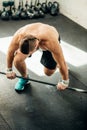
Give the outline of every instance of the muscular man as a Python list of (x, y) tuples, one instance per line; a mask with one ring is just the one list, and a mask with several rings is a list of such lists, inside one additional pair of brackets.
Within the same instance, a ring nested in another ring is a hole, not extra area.
[[(27, 70), (25, 62), (25, 60), (28, 56), (29, 57), (36, 51), (40, 48), (42, 49), (43, 53), (41, 58), (41, 62), (44, 66), (44, 73), (49, 76), (51, 76), (55, 71), (57, 67), (60, 71), (61, 77), (62, 77), (62, 81), (57, 83), (57, 89), (62, 90), (64, 90), (67, 86), (68, 88), (69, 83), (69, 79), (68, 68), (64, 58), (62, 50), (60, 44), (60, 37), (57, 31), (54, 27), (47, 24), (39, 23), (34, 23), (26, 25), (25, 26), (21, 28), (15, 33), (13, 37), (10, 45), (8, 49), (7, 58), (7, 72), (6, 74), (7, 78), (12, 79), (14, 79), (16, 76), (16, 74), (12, 69), (13, 64), (20, 73), (22, 77), (23, 77), (27, 78), (28, 74), (27, 75)], [(16, 84), (15, 86), (15, 90), (20, 91), (24, 90), (24, 87), (28, 80), (21, 78), (20, 78)]]

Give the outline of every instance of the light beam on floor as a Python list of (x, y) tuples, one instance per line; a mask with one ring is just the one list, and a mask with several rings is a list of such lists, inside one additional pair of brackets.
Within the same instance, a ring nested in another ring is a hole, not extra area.
[(64, 55), (65, 58), (67, 62), (71, 64), (72, 65), (77, 67), (82, 66), (87, 64), (87, 53), (80, 49), (65, 42), (66, 41), (61, 41), (61, 45)]

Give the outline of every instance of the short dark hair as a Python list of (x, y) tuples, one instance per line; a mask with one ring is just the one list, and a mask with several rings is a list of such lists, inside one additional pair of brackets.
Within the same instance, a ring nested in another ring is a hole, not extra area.
[(29, 36), (23, 39), (22, 40), (20, 44), (20, 51), (24, 54), (29, 54), (29, 52), (34, 50), (35, 46), (35, 41), (36, 43), (37, 38), (32, 36)]

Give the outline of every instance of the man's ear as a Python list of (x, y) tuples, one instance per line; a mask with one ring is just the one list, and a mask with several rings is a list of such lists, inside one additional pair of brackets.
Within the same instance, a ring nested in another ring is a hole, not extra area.
[(20, 51), (24, 54), (29, 54), (29, 41), (27, 40), (23, 40), (21, 44), (20, 45)]

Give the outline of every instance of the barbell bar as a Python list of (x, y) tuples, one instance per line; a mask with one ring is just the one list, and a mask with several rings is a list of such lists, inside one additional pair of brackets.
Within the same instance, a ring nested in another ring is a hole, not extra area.
[[(57, 84), (56, 84), (45, 82), (38, 80), (30, 78), (25, 78), (21, 76), (16, 75), (17, 78), (21, 78), (31, 81), (44, 84), (53, 86), (57, 86)], [(82, 89), (74, 87), (68, 87), (65, 89), (68, 89), (74, 91), (80, 92), (83, 93), (87, 93), (87, 90)], [(6, 75), (6, 73), (4, 72), (0, 72), (0, 74)]]

